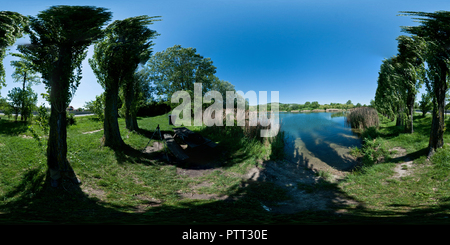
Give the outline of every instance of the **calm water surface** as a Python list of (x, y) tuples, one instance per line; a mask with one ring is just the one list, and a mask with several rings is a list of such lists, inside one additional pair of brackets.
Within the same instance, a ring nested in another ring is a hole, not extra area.
[(281, 128), (286, 134), (286, 146), (285, 150), (288, 158), (302, 166), (319, 170), (325, 170), (332, 171), (336, 170), (343, 171), (349, 171), (356, 163), (353, 158), (349, 155), (349, 148), (357, 146), (361, 147), (361, 141), (358, 137), (345, 122), (347, 118), (341, 113), (318, 112), (306, 113), (286, 113), (280, 112), (279, 116), (281, 123)]

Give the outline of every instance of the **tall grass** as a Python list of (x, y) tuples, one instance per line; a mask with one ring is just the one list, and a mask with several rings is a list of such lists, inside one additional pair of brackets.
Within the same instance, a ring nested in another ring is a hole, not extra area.
[[(257, 113), (247, 110), (245, 113), (245, 123), (242, 127), (237, 125), (237, 111), (235, 108), (234, 111), (230, 111), (224, 110), (223, 121), (223, 126), (217, 126), (215, 125), (203, 130), (206, 133), (216, 141), (219, 141), (228, 148), (245, 148), (254, 153), (255, 158), (276, 160), (284, 158), (284, 132), (279, 129), (278, 134), (272, 137), (261, 137), (261, 131), (271, 129), (272, 125), (263, 126), (259, 120), (255, 121), (252, 121), (252, 113)], [(234, 112), (234, 125), (231, 126), (226, 124), (226, 118), (233, 114)], [(273, 116), (269, 114), (269, 118)]]
[(347, 122), (352, 128), (359, 129), (363, 129), (361, 130), (371, 127), (378, 127), (379, 125), (379, 120), (378, 113), (375, 108), (367, 107), (362, 107), (352, 110), (347, 116)]

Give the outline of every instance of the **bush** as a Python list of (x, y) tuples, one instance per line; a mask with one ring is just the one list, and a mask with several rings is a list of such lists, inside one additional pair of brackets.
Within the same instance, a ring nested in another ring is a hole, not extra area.
[(171, 103), (167, 102), (154, 102), (150, 103), (140, 107), (137, 112), (137, 116), (142, 117), (151, 117), (156, 116), (163, 115), (169, 112), (174, 108), (171, 107)]
[(91, 101), (87, 102), (86, 103), (84, 107), (89, 111), (94, 113), (100, 121), (103, 121), (104, 119), (105, 100), (105, 98), (104, 94), (103, 92), (100, 96), (96, 96), (96, 100)]
[(378, 133), (376, 127), (370, 127), (365, 130), (364, 131), (361, 135), (361, 138), (366, 139), (366, 138), (369, 139), (375, 139), (378, 135)]
[(67, 125), (66, 125), (67, 127), (72, 125), (76, 125), (76, 120), (74, 116), (74, 114), (70, 114), (69, 112), (65, 112), (67, 113), (66, 119)]
[(374, 108), (368, 107), (362, 107), (352, 110), (347, 116), (347, 122), (352, 128), (361, 129), (365, 129), (371, 127), (375, 127), (376, 129), (379, 125), (379, 120), (378, 113)]

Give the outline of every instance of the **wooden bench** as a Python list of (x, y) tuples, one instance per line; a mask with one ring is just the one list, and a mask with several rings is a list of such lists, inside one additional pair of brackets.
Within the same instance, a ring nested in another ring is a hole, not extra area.
[(188, 146), (193, 148), (202, 145), (206, 145), (213, 148), (217, 146), (217, 144), (209, 139), (206, 138), (197, 133), (193, 132), (188, 129), (184, 127), (180, 127), (182, 128), (173, 128), (174, 133), (175, 131), (175, 136), (181, 138), (182, 140), (188, 144)]
[(189, 156), (185, 154), (183, 150), (175, 141), (174, 137), (169, 134), (164, 134), (164, 139), (166, 142), (166, 144), (169, 149), (175, 156), (176, 157), (181, 160), (185, 160), (189, 158)]

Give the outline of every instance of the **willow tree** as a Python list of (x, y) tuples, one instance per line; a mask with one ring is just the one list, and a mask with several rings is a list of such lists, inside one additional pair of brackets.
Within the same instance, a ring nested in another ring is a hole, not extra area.
[(431, 13), (422, 12), (404, 11), (402, 15), (407, 16), (419, 16), (413, 19), (422, 24), (417, 26), (410, 26), (402, 27), (402, 31), (422, 37), (427, 41), (427, 48), (426, 61), (428, 66), (426, 83), (427, 87), (433, 96), (433, 101), (432, 124), (429, 143), (429, 149), (428, 158), (438, 149), (442, 147), (444, 143), (443, 137), (445, 126), (444, 122), (445, 108), (445, 97), (448, 86), (447, 82), (447, 78), (449, 74), (450, 52), (450, 12), (446, 11), (438, 11)]
[(36, 85), (40, 83), (40, 77), (37, 75), (35, 70), (31, 61), (24, 56), (20, 54), (13, 54), (13, 55), (22, 59), (11, 61), (11, 64), (15, 69), (12, 75), (13, 81), (22, 83), (22, 88), (23, 94), (22, 92), (21, 115), (21, 121), (26, 121), (31, 114), (32, 113), (31, 109), (27, 104), (28, 99), (26, 91), (30, 90), (32, 85)]
[(104, 134), (103, 139), (103, 144), (112, 148), (118, 148), (125, 145), (121, 137), (118, 124), (118, 99), (120, 87), (124, 86), (124, 94), (126, 107), (125, 112), (126, 121), (128, 129), (132, 130), (137, 129), (133, 122), (133, 113), (132, 108), (134, 95), (135, 85), (136, 84), (134, 75), (139, 65), (144, 64), (150, 58), (151, 54), (152, 39), (157, 35), (156, 31), (150, 30), (147, 26), (153, 23), (157, 17), (150, 17), (144, 15), (115, 21), (106, 28), (104, 38), (99, 42), (95, 44), (93, 58), (89, 62), (99, 82), (105, 90)]
[(405, 123), (405, 132), (414, 133), (413, 126), (414, 104), (416, 95), (423, 81), (425, 69), (424, 62), (424, 52), (426, 49), (426, 44), (424, 40), (417, 36), (410, 37), (402, 35), (397, 38), (398, 42), (398, 53), (396, 65), (396, 71), (399, 76), (399, 81), (406, 92), (406, 99), (405, 103), (407, 108), (407, 112), (409, 119), (407, 123)]
[(119, 96), (122, 102), (123, 100), (122, 107), (119, 111), (119, 114), (125, 118), (126, 124), (126, 128), (131, 131), (139, 129), (137, 121), (137, 115), (138, 111), (141, 106), (145, 106), (149, 100), (151, 100), (153, 90), (147, 77), (143, 70), (141, 70), (134, 73), (133, 79), (128, 82), (124, 84), (119, 92)]
[(74, 173), (67, 158), (67, 144), (66, 109), (80, 82), (81, 76), (81, 65), (86, 56), (88, 46), (103, 36), (102, 27), (111, 17), (111, 12), (107, 12), (105, 8), (101, 8), (89, 6), (53, 6), (48, 9), (39, 13), (36, 17), (30, 17), (29, 29), (31, 44), (19, 47), (19, 51), (25, 54), (30, 59), (41, 74), (45, 84), (50, 89), (50, 97), (51, 113), (49, 123), (49, 135), (47, 151), (47, 163), (52, 181), (52, 186), (57, 185), (57, 180), (63, 177), (67, 177), (73, 181), (79, 182)]
[(5, 80), (5, 71), (3, 65), (3, 60), (5, 57), (8, 46), (12, 46), (15, 43), (16, 39), (22, 37), (23, 31), (26, 26), (28, 21), (27, 17), (15, 12), (9, 11), (0, 11), (0, 89), (6, 85)]
[(379, 73), (377, 84), (378, 84), (375, 96), (375, 106), (379, 112), (391, 118), (397, 117), (397, 125), (403, 124), (403, 112), (405, 103), (404, 103), (406, 95), (404, 87), (403, 87), (396, 69), (397, 65), (398, 56), (394, 56), (387, 59), (383, 60)]

